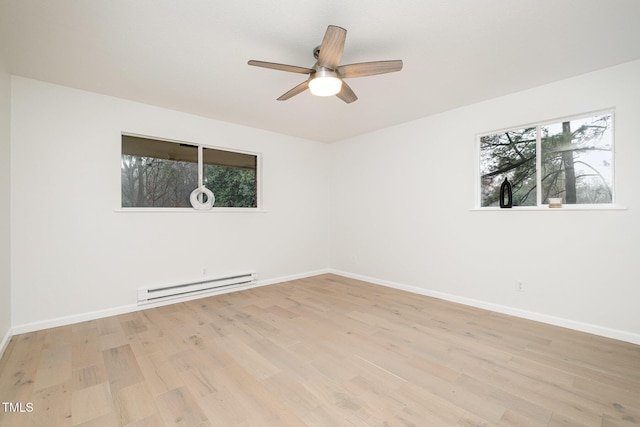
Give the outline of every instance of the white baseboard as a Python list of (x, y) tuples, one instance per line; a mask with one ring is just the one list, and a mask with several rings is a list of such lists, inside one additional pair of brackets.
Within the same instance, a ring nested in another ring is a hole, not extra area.
[(68, 325), (97, 319), (131, 312), (148, 307), (141, 307), (135, 304), (109, 308), (108, 309), (89, 312), (40, 321), (14, 326), (12, 330), (14, 335), (32, 332), (40, 330)]
[(6, 332), (6, 333), (2, 340), (1, 342), (0, 340), (0, 357), (1, 359), (7, 347), (11, 338), (13, 335), (11, 328)]
[(307, 278), (324, 274), (327, 274), (332, 272), (329, 268), (325, 269), (318, 270), (302, 273), (285, 276), (272, 279), (262, 280), (258, 281), (258, 286), (262, 286), (274, 284), (279, 283)]
[(329, 273), (388, 287), (471, 306), (526, 319), (588, 333), (640, 345), (640, 334), (600, 326), (558, 317), (529, 311), (459, 296), (389, 281), (333, 269), (329, 269)]
[[(62, 317), (15, 326), (8, 332), (8, 337), (4, 339), (8, 342), (12, 335), (27, 333), (50, 328), (63, 326), (132, 312), (188, 301), (201, 298), (224, 294), (288, 281), (301, 279), (318, 275), (329, 273), (329, 269), (323, 269), (309, 272), (296, 274), (275, 278), (263, 280), (258, 280), (255, 284), (237, 287), (195, 295), (177, 298), (161, 302), (142, 305), (134, 304), (126, 305), (100, 310)], [(0, 349), (5, 350), (1, 346)]]

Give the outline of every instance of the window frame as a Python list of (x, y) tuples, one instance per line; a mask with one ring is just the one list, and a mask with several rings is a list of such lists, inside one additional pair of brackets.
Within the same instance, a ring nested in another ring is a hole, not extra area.
[[(480, 211), (492, 211), (496, 210), (507, 211), (519, 210), (523, 211), (540, 210), (550, 211), (605, 210), (625, 210), (626, 208), (617, 203), (616, 181), (615, 118), (615, 107), (603, 109), (519, 125), (511, 126), (491, 131), (475, 134), (475, 202), (473, 210)], [(606, 114), (611, 115), (611, 190), (612, 198), (610, 203), (586, 204), (563, 204), (561, 209), (549, 209), (548, 204), (541, 202), (542, 198), (541, 172), (542, 164), (542, 142), (541, 131), (543, 127), (567, 121), (578, 120)], [(524, 206), (515, 206), (506, 209), (495, 206), (482, 206), (481, 141), (483, 137), (520, 129), (530, 128), (535, 126), (536, 142), (536, 205)]]
[(113, 210), (116, 212), (145, 213), (184, 213), (188, 212), (203, 213), (248, 213), (265, 212), (262, 188), (262, 178), (263, 154), (259, 152), (238, 149), (188, 141), (128, 132), (121, 132), (119, 142), (119, 162), (122, 163), (122, 137), (127, 136), (177, 144), (182, 144), (192, 146), (198, 150), (198, 175), (202, 174), (205, 165), (202, 156), (203, 149), (210, 149), (254, 156), (256, 157), (256, 207), (218, 207), (214, 205), (211, 209), (196, 209), (192, 207), (122, 207), (122, 168), (121, 163), (118, 171), (119, 175), (118, 199), (117, 208)]

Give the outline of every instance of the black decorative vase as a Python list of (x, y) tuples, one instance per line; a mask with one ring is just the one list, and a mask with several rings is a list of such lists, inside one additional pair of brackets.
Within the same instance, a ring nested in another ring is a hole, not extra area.
[(505, 178), (501, 186), (500, 191), (500, 208), (512, 208), (512, 187), (507, 178)]

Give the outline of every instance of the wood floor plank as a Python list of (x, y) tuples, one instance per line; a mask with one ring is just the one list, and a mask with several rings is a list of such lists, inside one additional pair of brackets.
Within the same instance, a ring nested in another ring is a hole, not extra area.
[(171, 390), (185, 386), (185, 383), (179, 373), (171, 362), (163, 353), (154, 353), (149, 355), (145, 355), (137, 358), (139, 366), (151, 393), (155, 396), (166, 393)]
[(104, 415), (97, 417), (85, 422), (80, 424), (74, 425), (74, 427), (111, 427), (118, 426), (119, 423), (114, 412), (112, 411)]
[(273, 364), (261, 354), (255, 350), (249, 345), (235, 335), (230, 335), (218, 339), (218, 345), (228, 353), (233, 355), (234, 360), (238, 363), (255, 378), (262, 379), (269, 377), (280, 372), (279, 368)]
[(118, 389), (112, 392), (113, 398), (114, 411), (119, 424), (122, 425), (127, 425), (135, 422), (144, 420), (159, 412), (155, 400), (148, 388), (147, 384), (143, 382), (139, 382), (130, 386)]
[(109, 384), (105, 382), (78, 390), (72, 394), (71, 412), (73, 415), (73, 425), (85, 423), (110, 413), (113, 408), (113, 400), (110, 389)]
[(236, 426), (241, 425), (249, 420), (251, 416), (240, 402), (242, 399), (237, 397), (224, 386), (220, 386), (216, 392), (200, 396), (196, 396), (196, 401), (203, 412), (212, 425), (229, 426)]
[[(73, 425), (72, 410), (72, 393), (68, 384), (60, 384), (35, 391), (29, 400), (33, 405), (33, 412), (26, 414), (20, 414), (22, 418), (27, 418), (27, 426), (37, 425), (38, 426), (53, 426), (68, 427)], [(31, 414), (36, 415), (31, 418)], [(13, 423), (7, 425), (13, 426)]]
[(102, 348), (98, 329), (94, 327), (95, 328), (77, 329), (72, 338), (72, 359), (73, 369), (79, 369), (79, 368), (99, 365), (103, 363)]
[(46, 332), (40, 358), (40, 362), (35, 379), (34, 386), (35, 390), (45, 389), (53, 386), (63, 384), (71, 380), (72, 372), (72, 361), (71, 326), (64, 328), (54, 328)]
[(194, 398), (190, 392), (186, 387), (182, 387), (170, 391), (158, 397), (158, 405), (160, 414), (164, 420), (165, 424), (170, 425), (174, 425), (186, 427), (192, 427), (199, 426), (207, 420), (207, 419)]
[(79, 390), (99, 384), (108, 382), (109, 381), (106, 369), (103, 363), (102, 364), (75, 369), (72, 373), (71, 387), (73, 391)]
[(143, 381), (144, 377), (140, 369), (134, 354), (129, 345), (122, 346), (113, 348), (103, 351), (103, 355), (107, 372), (108, 372), (111, 388), (115, 390)]
[(182, 380), (188, 389), (196, 396), (204, 396), (218, 391), (221, 381), (220, 374), (224, 367), (214, 357), (210, 357), (210, 353), (206, 352), (190, 350), (186, 350), (171, 357), (171, 362), (178, 372)]
[(348, 278), (328, 274), (14, 336), (0, 361), (0, 401), (33, 403), (33, 412), (17, 413), (0, 409), (0, 426), (141, 427), (188, 426), (200, 427), (345, 426), (589, 427), (640, 426), (640, 346), (375, 285)]
[(296, 378), (281, 372), (279, 372), (261, 381), (269, 392), (273, 394), (278, 400), (282, 402), (301, 420), (307, 425), (315, 420), (316, 416), (314, 412), (318, 407), (322, 406), (322, 401), (306, 387), (304, 383), (299, 382)]

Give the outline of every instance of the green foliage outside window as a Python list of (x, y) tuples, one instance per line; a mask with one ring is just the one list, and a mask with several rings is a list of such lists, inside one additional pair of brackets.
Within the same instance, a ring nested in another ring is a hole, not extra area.
[[(122, 207), (136, 207), (191, 208), (190, 197), (192, 191), (198, 187), (198, 146), (123, 135), (122, 142), (121, 171), (121, 199)], [(203, 148), (203, 183), (215, 196), (214, 207), (257, 208), (257, 155), (233, 152), (209, 148)]]
[(233, 167), (212, 165), (205, 165), (204, 170), (204, 178), (205, 186), (213, 192), (216, 198), (215, 203), (216, 207), (257, 207), (256, 186), (256, 170)]

